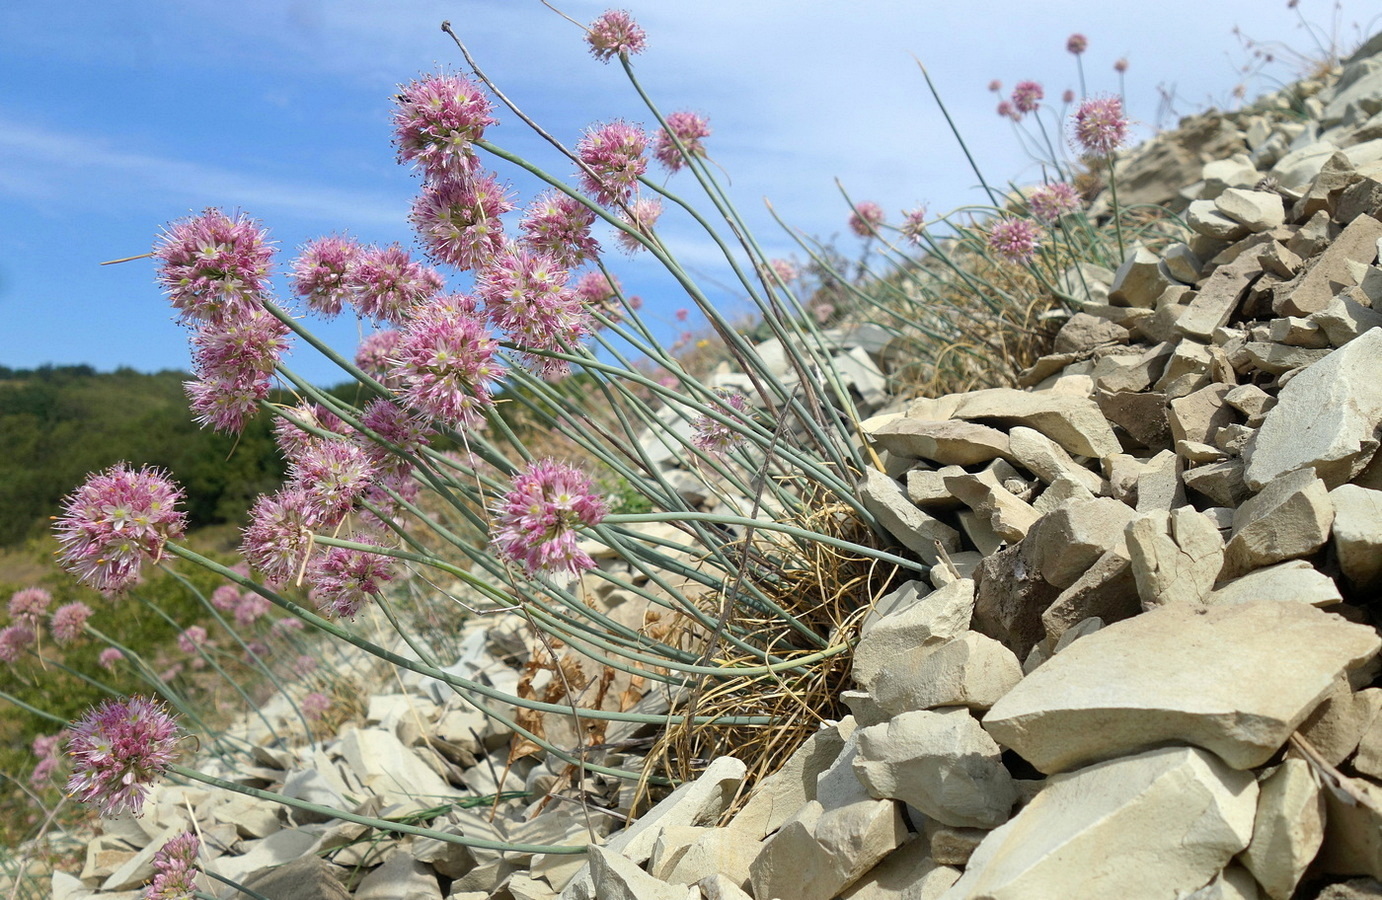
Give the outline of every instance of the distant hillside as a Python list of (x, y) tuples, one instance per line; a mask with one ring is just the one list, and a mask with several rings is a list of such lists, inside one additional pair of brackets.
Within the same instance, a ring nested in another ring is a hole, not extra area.
[(172, 370), (147, 375), (127, 368), (100, 374), (88, 366), (45, 367), (20, 371), (0, 365), (0, 546), (14, 545), (48, 526), (48, 517), (57, 513), (62, 498), (88, 474), (122, 460), (138, 465), (148, 464), (167, 469), (186, 490), (191, 527), (239, 521), (257, 493), (277, 487), (283, 467), (271, 436), (267, 417), (259, 416), (238, 438), (200, 429), (190, 416), (182, 385), (189, 376)]

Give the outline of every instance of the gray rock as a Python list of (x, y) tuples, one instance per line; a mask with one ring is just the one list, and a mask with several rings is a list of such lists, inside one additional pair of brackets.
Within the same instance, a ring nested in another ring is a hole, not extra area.
[(1059, 589), (1045, 580), (1036, 565), (1033, 546), (1026, 540), (985, 557), (975, 572), (976, 598), (971, 628), (1001, 642), (1022, 659), (1044, 635), (1041, 614), (1059, 595)]
[(964, 708), (903, 712), (886, 723), (859, 730), (859, 751), (853, 763), (858, 778), (875, 797), (901, 800), (943, 823), (958, 827), (993, 827), (1006, 821), (1017, 796), (1012, 780), (1001, 761), (999, 748)]
[(1021, 679), (1022, 671), (1017, 657), (999, 642), (976, 632), (969, 631), (944, 643), (914, 648), (911, 653), (902, 654), (888, 667), (884, 676), (874, 680), (871, 690), (874, 701), (885, 715), (897, 715), (908, 711), (960, 706), (981, 710), (988, 709)]
[(1007, 426), (1024, 425), (1041, 432), (1074, 455), (1099, 457), (1118, 451), (1119, 447), (1111, 429), (1092, 400), (1046, 392), (1027, 392), (1006, 388), (995, 388), (959, 395), (955, 415), (968, 420), (985, 421)]
[(1049, 485), (1064, 476), (1074, 479), (1091, 492), (1100, 491), (1101, 480), (1097, 474), (1077, 464), (1060, 445), (1035, 429), (1019, 426), (1011, 429), (1008, 436), (1012, 458)]
[(670, 885), (645, 872), (637, 865), (613, 850), (592, 844), (589, 850), (590, 868), (595, 893), (591, 896), (606, 900), (694, 900), (701, 895), (698, 888), (681, 885)]
[(819, 775), (830, 767), (842, 752), (847, 740), (854, 730), (854, 722), (848, 717), (837, 725), (828, 726), (809, 736), (778, 771), (757, 783), (744, 806), (731, 821), (728, 828), (747, 841), (757, 842), (780, 827), (808, 803), (815, 800)]
[[(348, 900), (352, 896), (342, 885), (343, 870), (314, 855), (308, 854), (278, 867), (262, 871), (250, 876), (244, 883), (246, 887), (270, 900)], [(235, 900), (250, 900), (250, 895), (236, 891)]]
[(1031, 558), (1045, 580), (1056, 587), (1064, 589), (1075, 583), (1101, 556), (1122, 541), (1123, 531), (1135, 514), (1132, 508), (1112, 498), (1102, 497), (1082, 502), (1070, 502), (1043, 516), (1031, 532), (1032, 549)]
[(1049, 778), (1040, 793), (1009, 822), (990, 833), (974, 853), (963, 876), (943, 898), (950, 900), (1061, 898), (1065, 900), (1103, 900), (1110, 897), (1183, 896), (1205, 884), (1250, 841), (1258, 791), (1250, 773), (1231, 770), (1211, 754), (1195, 748), (1167, 747), (1091, 766)]
[(968, 633), (975, 605), (975, 583), (971, 580), (961, 579), (925, 596), (882, 618), (860, 638), (854, 652), (852, 673), (856, 683), (870, 692), (896, 667), (904, 663), (908, 657), (924, 647), (936, 646)]
[(1329, 496), (1334, 512), (1332, 527), (1332, 539), (1339, 565), (1348, 583), (1358, 592), (1373, 590), (1382, 585), (1382, 492), (1347, 483), (1329, 492)]
[(1376, 242), (1382, 235), (1382, 223), (1369, 215), (1358, 215), (1312, 264), (1294, 284), (1286, 284), (1279, 287), (1272, 308), (1280, 315), (1306, 316), (1324, 309), (1338, 292), (1339, 287), (1357, 283), (1349, 271), (1347, 263), (1351, 261), (1370, 263), (1377, 258)]
[(922, 852), (920, 848), (909, 842), (896, 849), (840, 896), (842, 900), (936, 900), (960, 878), (961, 871)]
[(826, 811), (817, 801), (809, 801), (802, 810), (766, 841), (750, 868), (754, 897), (783, 898), (790, 897), (802, 900), (829, 900), (846, 889), (905, 840), (907, 835), (898, 804), (882, 800), (865, 800), (841, 809)]
[(442, 895), (436, 873), (404, 851), (396, 851), (385, 860), (384, 864), (374, 869), (361, 880), (354, 893), (355, 900), (442, 900)]
[(1109, 300), (1115, 304), (1139, 308), (1152, 308), (1161, 294), (1170, 284), (1160, 270), (1158, 256), (1145, 248), (1134, 247), (1115, 274), (1109, 293)]
[(1078, 353), (1103, 346), (1127, 343), (1129, 335), (1126, 328), (1103, 318), (1080, 312), (1072, 316), (1058, 331), (1053, 346), (1054, 353)]
[(1008, 438), (1003, 432), (982, 425), (956, 420), (929, 421), (907, 416), (896, 416), (871, 428), (868, 434), (876, 444), (894, 454), (915, 459), (926, 459), (944, 465), (977, 465), (1008, 454)]
[(1205, 598), (1206, 605), (1236, 604), (1260, 601), (1289, 602), (1304, 602), (1317, 607), (1326, 607), (1342, 602), (1342, 597), (1333, 579), (1304, 560), (1292, 560), (1259, 569), (1221, 584)]
[(1252, 283), (1260, 276), (1262, 270), (1255, 254), (1245, 253), (1231, 264), (1219, 266), (1206, 278), (1194, 298), (1176, 322), (1176, 328), (1181, 334), (1202, 342), (1210, 340), (1215, 330), (1225, 325), (1238, 308)]
[(1273, 900), (1289, 900), (1307, 867), (1313, 860), (1323, 840), (1325, 803), (1309, 763), (1299, 758), (1289, 758), (1260, 784), (1257, 812), (1251, 842), (1242, 854), (1243, 863)]
[(1256, 495), (1242, 504), (1235, 513), (1233, 533), (1225, 548), (1224, 574), (1234, 576), (1285, 560), (1309, 555), (1322, 546), (1328, 538), (1334, 514), (1325, 483), (1310, 469), (1299, 469), (1277, 478)]
[(984, 726), (999, 743), (1017, 752), (1043, 772), (1053, 773), (1167, 741), (1192, 744), (1212, 750), (1236, 769), (1263, 764), (1328, 693), (1335, 678), (1373, 658), (1382, 642), (1371, 628), (1350, 624), (1305, 604), (1261, 602), (1199, 609), (1171, 605), (1108, 626), (1077, 641), (1029, 675), (998, 702), (984, 718)]
[(936, 545), (938, 541), (947, 552), (957, 551), (959, 547), (959, 534), (951, 527), (927, 515), (910, 502), (897, 482), (870, 466), (858, 486), (862, 502), (892, 536), (933, 566), (941, 560)]
[(1251, 229), (1220, 211), (1213, 200), (1197, 200), (1190, 203), (1185, 217), (1186, 223), (1192, 231), (1209, 238), (1222, 241), (1235, 241), (1251, 233)]
[(1212, 590), (1222, 567), (1224, 558), (1224, 541), (1214, 521), (1186, 505), (1168, 513), (1159, 511), (1141, 515), (1127, 525), (1125, 533), (1133, 573), (1143, 608), (1150, 609), (1172, 604), (1201, 605)]

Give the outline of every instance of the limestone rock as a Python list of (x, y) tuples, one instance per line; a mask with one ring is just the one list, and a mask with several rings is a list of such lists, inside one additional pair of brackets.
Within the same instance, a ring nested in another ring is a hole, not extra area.
[(1025, 540), (1015, 545), (986, 556), (975, 571), (976, 598), (971, 628), (1001, 642), (1022, 659), (1044, 635), (1041, 614), (1059, 595), (1059, 589), (1045, 580), (1036, 565), (1034, 546)]
[(1377, 257), (1376, 241), (1382, 236), (1382, 222), (1365, 213), (1354, 219), (1310, 266), (1295, 284), (1282, 285), (1272, 307), (1280, 315), (1306, 316), (1325, 308), (1342, 287), (1356, 283), (1346, 267), (1349, 261), (1373, 262)]
[(740, 888), (746, 887), (749, 881), (749, 867), (759, 851), (759, 844), (744, 840), (742, 835), (728, 829), (688, 826), (664, 829), (649, 865), (649, 872), (659, 879), (674, 884), (693, 884), (713, 874), (725, 875)]
[(1054, 340), (1053, 349), (1057, 354), (1086, 351), (1103, 345), (1127, 343), (1129, 335), (1127, 329), (1106, 319), (1081, 312), (1075, 314), (1061, 327)]
[(1243, 862), (1272, 900), (1289, 900), (1306, 869), (1317, 853), (1324, 838), (1323, 823), (1325, 803), (1308, 762), (1299, 758), (1289, 758), (1259, 785), (1258, 806), (1251, 842), (1242, 855)]
[(859, 752), (853, 763), (857, 776), (875, 797), (901, 800), (943, 823), (959, 827), (993, 827), (1006, 821), (1017, 796), (1012, 780), (1000, 758), (1000, 749), (964, 708), (952, 708), (934, 711), (920, 710), (895, 715), (889, 722), (859, 730)]
[(1207, 277), (1194, 298), (1176, 322), (1176, 329), (1185, 336), (1203, 342), (1210, 340), (1215, 330), (1228, 322), (1252, 284), (1261, 273), (1261, 267), (1254, 254), (1244, 254), (1232, 263), (1219, 266)]
[(982, 710), (989, 708), (1021, 679), (1022, 671), (1017, 657), (999, 642), (976, 632), (967, 632), (944, 643), (915, 648), (894, 658), (881, 677), (875, 678), (870, 689), (875, 703), (885, 715), (897, 715), (907, 711), (959, 706)]
[(1046, 435), (1072, 454), (1097, 458), (1118, 451), (1119, 447), (1111, 429), (1092, 400), (1043, 392), (1030, 393), (1008, 388), (994, 388), (959, 395), (955, 415), (966, 420), (989, 422), (1007, 426), (1026, 425)]
[(1328, 494), (1335, 513), (1332, 528), (1332, 539), (1339, 565), (1350, 585), (1357, 591), (1373, 590), (1382, 585), (1382, 492), (1347, 483), (1335, 489)]
[(1040, 432), (1023, 426), (1016, 426), (1009, 431), (1010, 450), (1014, 460), (1046, 483), (1051, 484), (1063, 476), (1073, 478), (1091, 492), (1100, 491), (1100, 479), (1097, 474), (1077, 464), (1061, 446)]
[(1141, 515), (1126, 526), (1126, 538), (1133, 573), (1144, 610), (1174, 604), (1198, 605), (1203, 602), (1213, 588), (1222, 567), (1224, 558), (1224, 542), (1214, 522), (1187, 505), (1168, 513), (1154, 512)]
[(729, 828), (748, 842), (757, 842), (774, 831), (816, 797), (818, 778), (840, 755), (855, 726), (849, 718), (842, 722), (819, 730), (806, 739), (779, 770), (756, 784), (746, 803), (730, 822)]
[(1113, 304), (1141, 308), (1151, 308), (1168, 285), (1168, 281), (1160, 270), (1158, 256), (1145, 248), (1136, 247), (1128, 255), (1115, 274), (1109, 293), (1109, 299)]
[(954, 495), (960, 499), (1003, 541), (1016, 542), (1023, 539), (1032, 525), (1040, 517), (1029, 504), (1010, 493), (991, 471), (986, 470), (979, 473), (945, 477), (945, 486)]
[[(342, 885), (343, 870), (314, 855), (308, 854), (285, 864), (251, 876), (244, 882), (246, 887), (269, 900), (348, 900), (352, 896)], [(250, 895), (236, 891), (235, 900), (250, 900)], [(218, 868), (218, 874), (225, 874)]]
[(428, 867), (414, 859), (407, 852), (397, 851), (362, 879), (354, 893), (355, 900), (443, 900), (436, 874)]
[(960, 871), (929, 856), (913, 843), (909, 842), (896, 849), (858, 881), (841, 896), (841, 900), (936, 900), (960, 878)]
[(1333, 580), (1304, 560), (1292, 560), (1258, 569), (1219, 585), (1204, 599), (1207, 605), (1238, 604), (1259, 601), (1286, 602), (1305, 602), (1317, 607), (1325, 607), (1342, 602), (1342, 597)]
[(1234, 241), (1250, 233), (1250, 229), (1241, 223), (1219, 211), (1214, 201), (1197, 200), (1191, 202), (1186, 213), (1186, 223), (1196, 234), (1222, 241)]
[(817, 801), (811, 801), (766, 842), (750, 868), (754, 897), (783, 898), (791, 897), (800, 900), (829, 900), (851, 885), (906, 839), (906, 830), (897, 804), (884, 800), (865, 800), (841, 809), (825, 811)]
[(1303, 603), (1258, 603), (1202, 609), (1168, 606), (1111, 625), (1070, 645), (1010, 690), (985, 716), (984, 726), (1002, 746), (1011, 748), (1043, 772), (1052, 773), (1171, 740), (1211, 749), (1236, 769), (1263, 764), (1328, 693), (1335, 678), (1373, 658), (1382, 642), (1371, 628), (1346, 622)]
[(1258, 794), (1251, 773), (1233, 771), (1209, 753), (1196, 748), (1166, 747), (1106, 762), (1049, 778), (1041, 792), (1009, 822), (993, 831), (975, 851), (963, 876), (945, 896), (945, 900), (1023, 900), (1048, 897), (1066, 900), (1104, 900), (1109, 897), (1174, 896), (1188, 893), (1207, 883), (1237, 853), (1249, 844)]
[(1041, 621), (1047, 641), (1059, 641), (1068, 630), (1087, 619), (1096, 618), (1104, 622), (1121, 621), (1142, 613), (1129, 553), (1125, 542), (1120, 542), (1101, 556), (1072, 584), (1059, 594), (1041, 615)]
[(593, 896), (605, 900), (693, 900), (701, 895), (699, 889), (682, 885), (672, 885), (662, 881), (643, 871), (640, 867), (617, 852), (598, 845), (591, 845), (589, 851), (591, 877), (595, 892)]
[(1008, 437), (997, 429), (960, 420), (931, 421), (907, 416), (896, 416), (871, 428), (867, 433), (877, 445), (893, 454), (914, 459), (925, 459), (944, 465), (977, 465), (1009, 454)]
[(860, 498), (865, 506), (892, 536), (927, 562), (933, 565), (941, 561), (936, 546), (937, 540), (949, 553), (959, 549), (959, 534), (951, 527), (927, 515), (910, 502), (897, 482), (870, 466), (859, 485)]
[(1193, 392), (1170, 402), (1169, 422), (1173, 439), (1177, 441), (1193, 441), (1208, 444), (1214, 444), (1218, 434), (1222, 429), (1236, 421), (1239, 413), (1225, 402), (1225, 397), (1234, 387), (1230, 385), (1214, 384)]
[(1285, 210), (1281, 195), (1275, 192), (1248, 190), (1237, 188), (1228, 188), (1215, 199), (1215, 207), (1221, 213), (1244, 226), (1252, 233), (1269, 231), (1283, 224), (1285, 220)]
[(1044, 580), (1063, 590), (1076, 582), (1098, 558), (1121, 542), (1124, 529), (1136, 513), (1127, 505), (1111, 498), (1101, 497), (1087, 501), (1068, 503), (1042, 517), (1030, 534), (1033, 543), (1032, 558)]
[(856, 683), (866, 690), (872, 691), (893, 669), (924, 647), (935, 646), (968, 633), (975, 603), (975, 583), (968, 579), (961, 579), (919, 599), (881, 619), (860, 638), (853, 656), (853, 676)]
[(1236, 575), (1289, 559), (1305, 556), (1320, 548), (1328, 538), (1334, 514), (1325, 483), (1310, 469), (1301, 469), (1277, 478), (1256, 495), (1242, 504), (1235, 513), (1233, 533), (1224, 551), (1225, 573)]

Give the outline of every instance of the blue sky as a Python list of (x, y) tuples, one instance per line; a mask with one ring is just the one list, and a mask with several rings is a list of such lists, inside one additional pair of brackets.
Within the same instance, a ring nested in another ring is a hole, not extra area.
[[(209, 206), (243, 210), (265, 222), (280, 246), (281, 270), (299, 245), (321, 234), (346, 232), (366, 242), (412, 244), (405, 217), (418, 180), (395, 162), (388, 129), (391, 96), (400, 81), (462, 60), (437, 25), (448, 18), (501, 88), (554, 135), (573, 144), (586, 124), (618, 117), (649, 122), (619, 68), (590, 58), (578, 28), (533, 0), (243, 0), (234, 4), (199, 0), (9, 1), (0, 10), (0, 365), (89, 364), (105, 371), (123, 364), (147, 371), (187, 366), (186, 342), (155, 285), (150, 260), (101, 267), (99, 261), (146, 252), (162, 224)], [(706, 144), (769, 253), (788, 256), (795, 247), (762, 210), (764, 197), (794, 226), (856, 252), (836, 178), (857, 198), (878, 201), (893, 217), (925, 200), (933, 211), (982, 201), (962, 155), (926, 92), (912, 57), (924, 61), (990, 181), (1031, 180), (1039, 172), (995, 109), (988, 81), (1039, 80), (1051, 99), (1079, 82), (1064, 40), (1073, 30), (1087, 34), (1086, 76), (1091, 92), (1117, 90), (1113, 61), (1128, 57), (1127, 106), (1147, 134), (1158, 122), (1158, 85), (1174, 89), (1181, 114), (1227, 102), (1247, 56), (1231, 29), (1306, 51), (1314, 47), (1283, 0), (1136, 3), (754, 0), (627, 0), (649, 37), (649, 52), (635, 60), (640, 77), (665, 112), (688, 108), (707, 115), (715, 132)], [(685, 303), (646, 261), (622, 257), (609, 241), (607, 251), (627, 288), (647, 299), (649, 315), (669, 338), (678, 331), (671, 314)], [(663, 238), (711, 286), (727, 277), (707, 242), (686, 225), (668, 221)], [(511, 150), (547, 161), (551, 154), (510, 115), (488, 136)], [(360, 335), (357, 323), (340, 320), (320, 330), (335, 346), (350, 353)], [(299, 351), (292, 367), (318, 381), (339, 380), (329, 365)], [(580, 22), (594, 19), (607, 5), (574, 0), (557, 5)], [(1329, 2), (1301, 0), (1306, 16), (1328, 21)], [(500, 168), (527, 201), (533, 185)], [(1250, 96), (1273, 86), (1261, 77), (1249, 84)], [(735, 295), (721, 290), (716, 298), (731, 309)]]

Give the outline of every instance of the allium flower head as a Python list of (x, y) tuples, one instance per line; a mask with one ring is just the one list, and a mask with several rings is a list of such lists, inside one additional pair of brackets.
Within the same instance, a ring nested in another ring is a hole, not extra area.
[[(382, 398), (370, 403), (361, 413), (361, 424), (384, 440), (411, 454), (417, 454), (427, 442), (430, 432), (425, 422), (394, 403)], [(365, 456), (379, 473), (406, 473), (413, 468), (407, 459), (363, 434), (357, 433), (353, 436)]]
[(917, 245), (922, 244), (922, 236), (926, 229), (927, 208), (922, 206), (903, 213), (904, 218), (900, 230), (904, 237), (910, 242)]
[(300, 702), (303, 714), (310, 720), (320, 719), (330, 708), (332, 701), (326, 694), (319, 692), (311, 692), (304, 696)]
[(591, 23), (585, 38), (594, 56), (601, 61), (606, 63), (616, 56), (632, 56), (644, 51), (646, 43), (646, 32), (634, 22), (630, 14), (622, 10), (608, 10)]
[(1027, 199), (1029, 208), (1034, 218), (1043, 223), (1051, 223), (1067, 212), (1072, 212), (1080, 207), (1080, 199), (1073, 186), (1065, 182), (1057, 182), (1037, 187)]
[(358, 444), (346, 439), (319, 439), (309, 443), (303, 452), (292, 460), (289, 467), (289, 486), (303, 492), (305, 500), (314, 511), (312, 525), (336, 523), (352, 509), (375, 474), (375, 467)]
[[(385, 584), (392, 580), (392, 559), (382, 554), (338, 547), (330, 547), (314, 556), (309, 565), (308, 578), (312, 586), (312, 596), (319, 609), (335, 617), (353, 619), (368, 600), (381, 592)], [(361, 543), (378, 545), (378, 541), (372, 537), (356, 535), (354, 540)]]
[(355, 360), (357, 367), (375, 379), (387, 384), (388, 371), (393, 367), (392, 356), (403, 333), (395, 329), (384, 329), (365, 336), (356, 351)]
[[(639, 232), (646, 238), (651, 239), (653, 228), (663, 212), (663, 205), (661, 199), (651, 198), (638, 198), (629, 207), (632, 218), (621, 216), (624, 221)], [(626, 253), (633, 254), (646, 248), (638, 239), (626, 232), (620, 230), (617, 235), (618, 242)]]
[(680, 141), (688, 156), (707, 156), (701, 139), (710, 136), (711, 130), (705, 117), (693, 112), (680, 111), (669, 114), (666, 118), (667, 128), (659, 130), (655, 138), (653, 155), (670, 172), (676, 172), (686, 165), (686, 158), (678, 148), (676, 141)]
[(1084, 53), (1087, 48), (1088, 42), (1086, 36), (1080, 33), (1072, 33), (1067, 40), (1066, 48), (1069, 53), (1077, 56)]
[(192, 337), (193, 368), (198, 380), (185, 385), (191, 408), (200, 424), (224, 431), (239, 432), (258, 409), (258, 402), (268, 396), (271, 377), (282, 353), (287, 349), (288, 328), (277, 318), (262, 310), (249, 310), (216, 321), (203, 323)]
[(560, 585), (570, 585), (584, 570), (594, 568), (594, 562), (577, 544), (576, 528), (596, 525), (608, 514), (604, 501), (593, 493), (590, 478), (577, 468), (551, 459), (541, 459), (531, 463), (514, 477), (512, 489), (495, 508), (491, 532), (491, 546), (501, 558), (520, 564), (530, 576), (544, 578)]
[(372, 247), (365, 251), (351, 274), (350, 281), (357, 309), (363, 316), (400, 325), (405, 321), (413, 308), (425, 304), (442, 290), (443, 284), (441, 277), (435, 270), (413, 260), (401, 246), (395, 244), (384, 248)]
[(1125, 73), (1129, 66), (1128, 60), (1125, 58), (1120, 58), (1115, 62), (1114, 67), (1115, 71), (1121, 74)]
[(1008, 216), (1000, 218), (992, 227), (988, 239), (988, 247), (1010, 262), (1021, 264), (1029, 263), (1034, 258), (1041, 234), (1040, 229), (1028, 219)]
[(1073, 102), (1076, 96), (1073, 89), (1066, 89), (1062, 94), (1062, 103), (1067, 105)]
[(36, 642), (36, 633), (28, 624), (11, 624), (0, 631), (0, 661), (11, 663), (17, 662), (24, 650)]
[(1044, 97), (1044, 91), (1039, 83), (1032, 81), (1022, 81), (1016, 85), (1011, 96), (1012, 104), (1017, 113), (1023, 115), (1034, 112), (1039, 108), (1040, 102)]
[(873, 236), (876, 230), (884, 221), (885, 215), (881, 207), (876, 203), (869, 201), (863, 201), (855, 206), (849, 220), (849, 226), (856, 236), (867, 238)]
[(481, 268), (503, 246), (504, 234), (500, 216), (514, 208), (510, 194), (490, 173), (451, 177), (429, 183), (413, 202), (409, 218), (431, 258), (464, 271)]
[[(693, 429), (692, 442), (694, 446), (706, 452), (722, 456), (745, 442), (743, 435), (707, 414), (703, 414), (695, 418), (692, 422)], [(746, 398), (740, 392), (724, 389), (720, 389), (716, 391), (720, 413), (728, 419), (744, 418), (748, 408)]]
[(156, 278), (185, 320), (212, 320), (257, 307), (259, 299), (266, 294), (273, 253), (266, 231), (253, 220), (239, 212), (233, 219), (218, 209), (208, 209), (199, 215), (173, 223), (166, 228), (154, 247), (153, 256), (161, 263)]
[(350, 276), (364, 249), (354, 240), (337, 236), (329, 236), (317, 239), (306, 245), (291, 266), (290, 278), (295, 293), (307, 303), (308, 307), (325, 316), (334, 317), (340, 313), (344, 304), (350, 297)]
[(390, 377), (399, 385), (398, 395), (404, 404), (421, 415), (438, 420), (446, 427), (464, 430), (477, 424), (483, 409), (491, 405), (491, 385), (505, 374), (503, 367), (494, 359), (498, 346), (480, 318), (441, 306), (424, 309), (409, 322), (394, 351)]
[(548, 254), (565, 267), (574, 268), (597, 257), (601, 248), (590, 232), (595, 220), (595, 213), (575, 198), (553, 191), (540, 194), (527, 209), (520, 223), (524, 242), (533, 249)]
[(102, 650), (98, 656), (98, 663), (105, 669), (112, 670), (117, 662), (124, 658), (122, 651), (113, 647), (109, 647)]
[(8, 604), (8, 612), (11, 619), (32, 625), (37, 623), (46, 613), (52, 601), (52, 594), (43, 588), (31, 587), (19, 590), (13, 593)]
[(99, 804), (102, 816), (113, 816), (127, 811), (137, 816), (142, 809), (147, 785), (161, 777), (176, 757), (179, 731), (174, 719), (160, 701), (134, 695), (126, 700), (108, 700), (92, 710), (72, 726), (67, 745), (73, 773), (65, 789), (80, 801)]
[(137, 471), (122, 462), (93, 476), (66, 498), (54, 528), (60, 548), (59, 562), (81, 581), (105, 593), (115, 593), (138, 580), (139, 569), (144, 560), (159, 561), (167, 540), (181, 538), (187, 520), (176, 508), (184, 495), (165, 474), (147, 467)]
[(640, 127), (619, 120), (590, 127), (577, 145), (577, 153), (589, 171), (583, 168), (580, 175), (584, 190), (606, 206), (628, 201), (639, 179), (647, 170), (647, 160), (644, 155), (649, 139)]
[(570, 369), (566, 362), (541, 355), (543, 351), (565, 351), (591, 331), (589, 315), (573, 291), (567, 285), (570, 273), (549, 256), (509, 244), (481, 275), (476, 285), (476, 294), (483, 299), (489, 320), (524, 350), (525, 359), (546, 378), (564, 374)]
[(415, 162), (429, 181), (463, 175), (471, 171), (477, 163), (472, 144), (483, 138), (485, 128), (497, 121), (490, 115), (494, 107), (478, 86), (460, 75), (432, 74), (402, 86), (396, 96), (397, 106), (393, 118), (396, 145), (400, 162)]
[(269, 391), (268, 379), (250, 382), (217, 374), (202, 377), (199, 381), (184, 382), (184, 390), (189, 400), (189, 407), (199, 425), (228, 433), (240, 433), (258, 410), (259, 402), (267, 398)]
[(255, 592), (246, 591), (241, 597), (239, 602), (234, 611), (234, 618), (237, 625), (242, 628), (247, 628), (268, 612), (271, 606), (270, 601)]
[(152, 863), (156, 872), (150, 884), (145, 890), (142, 900), (192, 900), (196, 889), (196, 862), (200, 846), (199, 838), (189, 830), (171, 838), (156, 852)]
[(77, 601), (59, 607), (53, 614), (50, 621), (50, 627), (56, 641), (60, 645), (67, 645), (78, 639), (83, 632), (86, 623), (92, 614), (91, 608), (84, 603)]
[(184, 653), (190, 655), (196, 655), (199, 649), (207, 640), (208, 635), (204, 627), (197, 625), (193, 625), (182, 631), (177, 638), (179, 649)]
[[(579, 302), (590, 312), (598, 313), (616, 324), (623, 318), (623, 307), (619, 299), (622, 289), (616, 276), (607, 276), (603, 271), (593, 270), (583, 274), (577, 281), (574, 291)], [(641, 305), (641, 299), (632, 296), (628, 301), (629, 305), (636, 309)], [(591, 318), (591, 327), (597, 329), (603, 327), (603, 323)]]
[(995, 93), (1001, 92), (1002, 88), (1002, 82), (996, 78), (990, 81), (988, 86), (988, 90)]
[(796, 265), (789, 260), (783, 259), (771, 259), (770, 263), (777, 277), (785, 283), (789, 283), (800, 277), (800, 273)]
[(1012, 119), (1014, 121), (1020, 120), (1021, 116), (1014, 108), (1011, 102), (1007, 100), (1002, 100), (997, 107), (997, 113), (1000, 117)]
[(1072, 117), (1071, 123), (1073, 141), (1083, 152), (1098, 157), (1108, 157), (1126, 142), (1129, 123), (1123, 112), (1122, 99), (1116, 96), (1090, 97), (1080, 103)]
[(271, 586), (281, 586), (294, 580), (300, 573), (311, 543), (311, 525), (318, 511), (311, 507), (301, 489), (284, 489), (274, 494), (260, 496), (250, 511), (250, 522), (243, 532), (241, 551), (246, 561), (260, 572)]
[(285, 411), (274, 419), (273, 428), (275, 442), (286, 460), (293, 461), (306, 451), (310, 445), (324, 439), (302, 427), (298, 423), (334, 434), (347, 435), (351, 431), (340, 418), (320, 404), (304, 404)]

